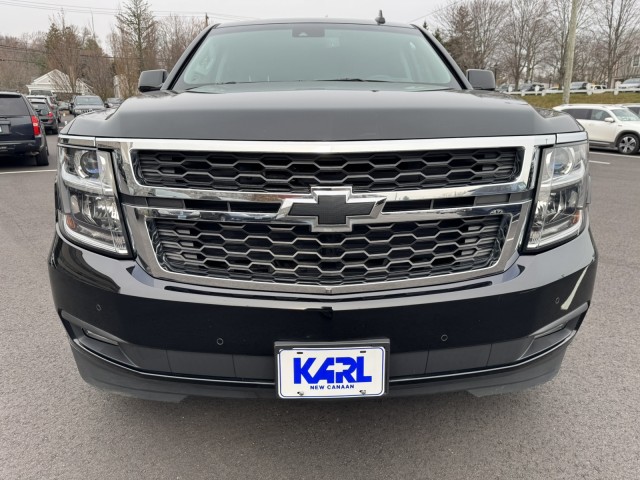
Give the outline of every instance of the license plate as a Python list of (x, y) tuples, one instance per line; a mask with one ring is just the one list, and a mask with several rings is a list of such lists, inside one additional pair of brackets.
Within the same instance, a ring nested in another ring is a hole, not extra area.
[(277, 388), (280, 398), (335, 398), (383, 396), (388, 388), (388, 340), (376, 340), (372, 341), (341, 343), (288, 344), (278, 341), (275, 346), (276, 354)]

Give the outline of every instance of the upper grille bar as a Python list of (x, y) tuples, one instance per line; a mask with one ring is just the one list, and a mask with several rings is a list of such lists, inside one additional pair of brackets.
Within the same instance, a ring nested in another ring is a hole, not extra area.
[(312, 187), (350, 186), (354, 192), (376, 192), (509, 183), (518, 177), (523, 163), (523, 149), (514, 147), (502, 148), (492, 148), (432, 150), (398, 152), (366, 152), (331, 154), (253, 152), (208, 152), (168, 150), (136, 150), (132, 152), (132, 161), (137, 180), (145, 186), (180, 188), (192, 188), (216, 190), (308, 193)]
[(100, 149), (112, 150), (115, 156), (119, 186), (123, 193), (134, 196), (169, 198), (228, 201), (268, 202), (281, 201), (287, 198), (306, 198), (309, 192), (272, 192), (243, 190), (215, 190), (204, 188), (178, 188), (170, 186), (151, 186), (142, 184), (136, 174), (132, 157), (134, 152), (145, 151), (233, 152), (260, 153), (325, 155), (392, 152), (400, 154), (407, 152), (446, 151), (455, 145), (455, 150), (506, 149), (522, 149), (522, 162), (516, 176), (507, 182), (475, 185), (460, 185), (454, 186), (381, 191), (376, 193), (386, 197), (387, 202), (491, 195), (523, 192), (531, 189), (538, 147), (555, 144), (555, 135), (509, 137), (374, 141), (336, 142), (270, 142), (195, 140), (117, 139), (96, 139), (96, 146)]

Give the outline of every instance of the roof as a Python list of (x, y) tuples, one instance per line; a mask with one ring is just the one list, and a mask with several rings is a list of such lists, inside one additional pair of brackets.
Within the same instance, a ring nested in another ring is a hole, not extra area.
[[(321, 18), (284, 18), (262, 19), (224, 23), (220, 23), (217, 28), (260, 25), (287, 24), (312, 23), (335, 24), (345, 24), (368, 25), (374, 26), (378, 25), (374, 18), (378, 15), (372, 15), (372, 18), (368, 20), (358, 19), (343, 19)], [(394, 22), (386, 22), (380, 27), (415, 28), (411, 25), (406, 23)]]
[(559, 105), (552, 108), (570, 107), (574, 107), (595, 108), (593, 107), (599, 108), (603, 107), (608, 108), (613, 108), (624, 107), (627, 105), (633, 105), (631, 104), (592, 104), (580, 103), (578, 104), (565, 104)]

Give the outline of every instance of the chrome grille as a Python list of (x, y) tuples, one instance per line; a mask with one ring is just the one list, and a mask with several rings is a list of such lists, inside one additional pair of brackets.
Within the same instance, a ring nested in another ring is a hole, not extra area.
[(334, 233), (313, 233), (307, 225), (292, 225), (273, 223), (242, 223), (152, 219), (148, 221), (152, 243), (159, 263), (165, 270), (176, 273), (221, 279), (280, 283), (285, 284), (331, 286), (412, 279), (472, 271), (489, 266), (499, 258), (510, 222), (507, 214), (490, 216), (423, 221), (355, 225), (352, 232)]
[(308, 192), (311, 186), (351, 186), (354, 192), (390, 191), (483, 185), (511, 182), (518, 177), (522, 167), (523, 149), (511, 147), (489, 148), (410, 151), (366, 152), (330, 154), (269, 152), (178, 151), (168, 150), (137, 150), (132, 152), (132, 160), (137, 178), (142, 185), (156, 187), (230, 191), (277, 192)]

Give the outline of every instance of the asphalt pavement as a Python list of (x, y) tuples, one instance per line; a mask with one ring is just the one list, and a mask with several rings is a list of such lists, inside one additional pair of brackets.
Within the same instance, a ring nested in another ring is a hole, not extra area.
[(552, 382), (521, 393), (479, 398), (463, 393), (420, 397), (321, 402), (266, 400), (226, 400), (190, 398), (179, 404), (155, 403), (104, 393), (86, 385), (78, 374), (50, 296), (46, 262), (53, 231), (53, 192), (56, 136), (49, 136), (51, 167), (37, 167), (16, 161), (0, 163), (0, 479), (394, 479), (640, 479), (640, 156), (628, 157), (603, 152), (591, 153), (592, 194), (591, 223), (601, 257), (593, 305), (579, 334), (568, 350), (561, 372)]

